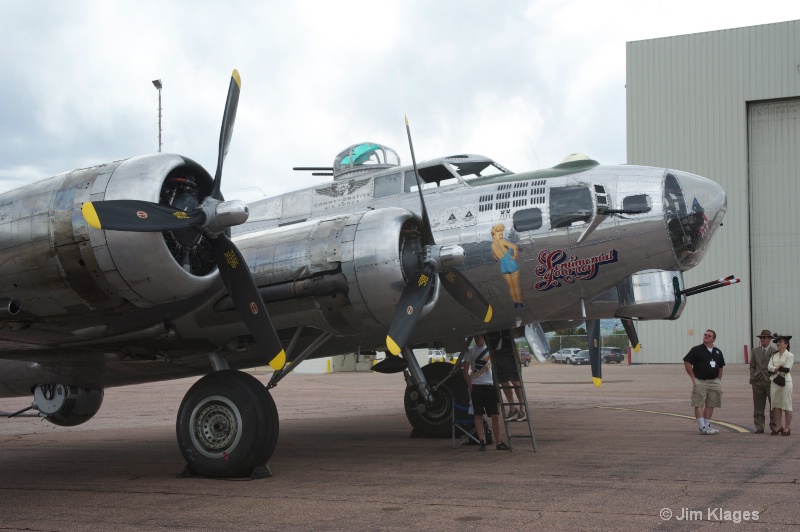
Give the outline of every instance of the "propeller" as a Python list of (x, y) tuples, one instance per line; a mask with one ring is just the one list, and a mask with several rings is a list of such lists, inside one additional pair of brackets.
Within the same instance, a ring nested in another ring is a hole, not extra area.
[(97, 229), (123, 231), (154, 232), (173, 231), (192, 228), (200, 235), (206, 236), (213, 250), (220, 275), (240, 315), (259, 348), (266, 356), (270, 366), (277, 370), (286, 364), (286, 356), (251, 273), (241, 253), (225, 233), (230, 227), (246, 222), (249, 212), (246, 204), (240, 200), (222, 201), (221, 186), (223, 164), (230, 144), (238, 106), (241, 83), (238, 71), (233, 69), (221, 126), (217, 164), (212, 192), (195, 208), (187, 212), (165, 205), (135, 200), (111, 200), (94, 203), (88, 202), (83, 205), (82, 212), (88, 224)]
[(589, 355), (593, 382), (596, 387), (600, 387), (602, 383), (602, 363), (600, 343), (600, 319), (588, 319), (585, 321), (588, 343)]
[(633, 346), (634, 351), (638, 352), (641, 347), (636, 329), (633, 320), (626, 318), (619, 318), (629, 339), (631, 346)]
[(492, 307), (461, 272), (450, 266), (463, 258), (463, 250), (458, 246), (437, 246), (434, 239), (415, 158), (408, 119), (404, 118), (421, 207), (422, 229), (421, 234), (425, 255), (422, 268), (409, 278), (395, 311), (386, 339), (387, 346), (391, 354), (398, 355), (405, 345), (421, 315), (421, 311), (430, 296), (434, 286), (433, 274), (438, 274), (439, 281), (453, 298), (474, 315), (482, 318), (485, 323), (490, 322), (492, 315)]

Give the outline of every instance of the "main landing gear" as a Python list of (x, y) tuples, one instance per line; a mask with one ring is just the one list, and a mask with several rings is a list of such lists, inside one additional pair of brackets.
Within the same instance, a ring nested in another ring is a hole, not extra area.
[(268, 476), (266, 465), (276, 446), (279, 429), (278, 413), (274, 401), (264, 385), (251, 375), (237, 371), (226, 369), (209, 373), (193, 385), (185, 396), (180, 406), (176, 426), (178, 443), (189, 473), (212, 477), (245, 477)]
[(428, 364), (420, 369), (430, 389), (431, 401), (425, 401), (415, 382), (407, 376), (408, 385), (405, 392), (404, 403), (407, 417), (413, 428), (415, 436), (430, 437), (451, 437), (453, 401), (460, 405), (469, 405), (469, 396), (467, 388), (460, 371), (452, 377), (448, 378), (454, 369), (454, 365), (446, 362)]

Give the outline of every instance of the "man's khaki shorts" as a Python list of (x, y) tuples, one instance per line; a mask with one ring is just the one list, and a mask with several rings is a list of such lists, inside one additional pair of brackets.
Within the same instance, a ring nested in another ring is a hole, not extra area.
[(718, 379), (706, 380), (695, 379), (692, 391), (691, 400), (692, 407), (700, 408), (707, 407), (721, 407), (721, 399), (722, 393), (721, 384)]

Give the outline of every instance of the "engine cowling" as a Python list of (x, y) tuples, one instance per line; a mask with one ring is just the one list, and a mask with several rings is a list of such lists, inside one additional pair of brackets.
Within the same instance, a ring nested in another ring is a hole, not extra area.
[(189, 297), (209, 288), (218, 276), (213, 255), (196, 232), (140, 233), (96, 230), (89, 227), (81, 214), (81, 206), (88, 201), (96, 202), (113, 199), (137, 199), (191, 209), (212, 189), (212, 178), (197, 163), (177, 155), (155, 154), (72, 171), (4, 194), (0, 206), (0, 253), (13, 258), (0, 264), (0, 293), (24, 313), (39, 316), (58, 316), (80, 310), (115, 308), (127, 302), (142, 308)]
[[(235, 238), (237, 245), (254, 274), (255, 281), (263, 298), (269, 303), (277, 303), (270, 315), (277, 328), (292, 327), (299, 322), (328, 331), (340, 333), (362, 332), (366, 329), (390, 323), (407, 278), (421, 267), (422, 249), (419, 232), (420, 222), (410, 211), (400, 208), (386, 208), (264, 229)], [(227, 295), (214, 306), (215, 311), (230, 311), (234, 306)]]
[[(192, 229), (160, 233), (103, 231), (87, 228), (93, 254), (107, 282), (121, 295), (136, 306), (146, 308), (158, 304), (187, 298), (210, 287), (218, 277), (212, 249), (204, 245), (204, 238)], [(193, 210), (211, 190), (212, 180), (206, 171), (193, 161), (176, 155), (161, 154), (132, 158), (123, 162), (105, 179), (97, 178), (92, 186), (90, 198), (92, 202), (107, 200), (134, 199), (167, 204), (186, 210)]]
[(104, 392), (102, 388), (89, 389), (59, 384), (42, 384), (34, 387), (34, 401), (41, 415), (50, 422), (60, 426), (74, 426), (84, 423), (93, 417), (99, 410), (103, 402)]

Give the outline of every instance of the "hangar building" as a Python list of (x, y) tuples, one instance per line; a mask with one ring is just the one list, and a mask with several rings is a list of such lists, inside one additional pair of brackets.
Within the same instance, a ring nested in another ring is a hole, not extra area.
[(744, 347), (754, 345), (755, 335), (764, 328), (793, 335), (800, 341), (800, 161), (800, 20), (627, 43), (626, 107), (627, 111), (627, 163), (661, 166), (688, 171), (711, 179), (723, 185), (728, 196), (727, 213), (702, 263), (684, 275), (685, 286), (693, 286), (734, 273), (743, 283), (690, 297), (680, 319), (673, 321), (638, 322), (642, 350), (634, 355), (634, 362), (679, 362), (691, 346), (702, 343), (702, 332), (709, 327), (717, 332), (717, 342), (729, 363), (744, 362)]

